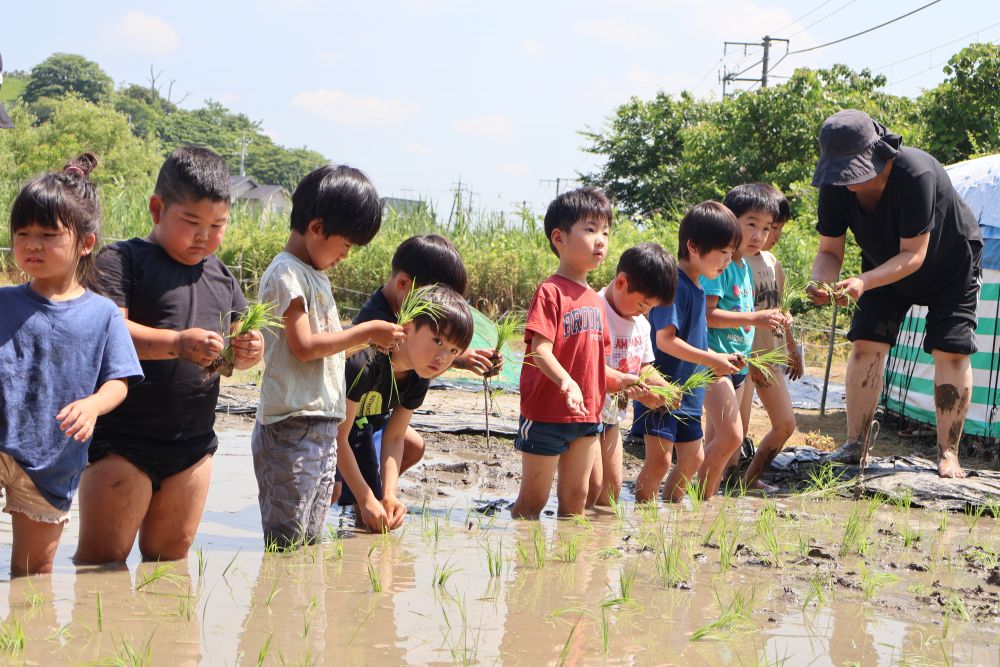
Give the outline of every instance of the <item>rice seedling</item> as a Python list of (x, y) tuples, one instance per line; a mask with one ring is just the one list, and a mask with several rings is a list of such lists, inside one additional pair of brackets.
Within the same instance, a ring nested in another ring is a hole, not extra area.
[(623, 529), (626, 518), (626, 509), (625, 504), (614, 496), (609, 496), (609, 505), (616, 520), (616, 528), (620, 530)]
[(775, 366), (787, 365), (789, 362), (789, 356), (783, 345), (770, 350), (755, 352), (750, 355), (743, 358), (749, 366), (762, 374), (769, 383), (774, 382), (775, 378), (775, 374), (773, 368)]
[(601, 548), (597, 551), (596, 556), (599, 559), (617, 558), (623, 555), (621, 548), (614, 546), (609, 546)]
[(804, 494), (816, 495), (822, 498), (830, 497), (848, 486), (850, 482), (844, 481), (844, 472), (839, 464), (828, 462), (821, 465), (812, 467), (807, 474), (806, 486), (803, 490)]
[(203, 546), (199, 544), (194, 547), (195, 554), (196, 554), (198, 577), (198, 583), (199, 587), (202, 586), (204, 577), (207, 567), (207, 556)]
[(696, 482), (694, 479), (689, 479), (684, 488), (684, 493), (691, 507), (691, 510), (696, 513), (699, 512), (704, 501), (704, 497), (705, 481)]
[(967, 503), (964, 509), (964, 513), (968, 529), (968, 532), (972, 532), (982, 517), (986, 510), (986, 506), (982, 504), (974, 505)]
[(257, 663), (258, 667), (262, 666), (267, 658), (270, 650), (270, 646), (273, 638), (273, 634), (270, 634), (265, 640), (260, 649), (258, 653), (257, 659)]
[(101, 632), (103, 631), (103, 609), (101, 592), (97, 590), (96, 595), (96, 615), (98, 631)]
[(648, 501), (636, 503), (636, 509), (639, 515), (641, 516), (643, 523), (656, 524), (659, 518), (659, 503), (655, 498)]
[(577, 620), (570, 632), (561, 650), (557, 663), (557, 665), (565, 665), (567, 660), (569, 657), (570, 650), (573, 637), (582, 620), (583, 616), (581, 615)]
[(113, 639), (115, 650), (115, 654), (108, 662), (116, 667), (146, 667), (152, 665), (152, 647), (151, 642), (153, 635), (151, 632), (145, 639), (141, 645), (136, 646), (130, 641), (126, 641), (123, 635), (119, 637), (120, 642)]
[(939, 515), (938, 532), (945, 532), (947, 529), (948, 518), (947, 513), (942, 511)]
[(868, 532), (873, 511), (870, 505), (868, 509), (863, 510), (860, 504), (855, 503), (845, 523), (844, 535), (839, 552), (839, 556), (845, 556), (851, 553), (862, 555), (868, 551)]
[(576, 562), (579, 554), (580, 542), (580, 538), (577, 534), (561, 540), (561, 560), (564, 562), (571, 563)]
[(622, 600), (630, 603), (633, 599), (632, 593), (638, 569), (638, 562), (631, 567), (627, 568), (621, 568), (619, 574), (619, 592)]
[(449, 563), (447, 560), (443, 566), (439, 566), (435, 562), (432, 578), (432, 587), (437, 588), (443, 588), (452, 575), (457, 571), (457, 569), (448, 567)]
[(755, 595), (755, 591), (752, 590), (748, 597), (741, 591), (735, 591), (732, 600), (724, 606), (716, 588), (716, 599), (722, 612), (719, 618), (697, 629), (692, 633), (691, 641), (695, 641), (719, 639), (725, 639), (731, 632), (745, 630), (749, 628)]
[(805, 596), (802, 608), (804, 612), (814, 601), (819, 605), (826, 603), (825, 586), (824, 578), (818, 574), (812, 577), (809, 581), (809, 588)]
[[(525, 318), (520, 314), (508, 311), (494, 323), (497, 334), (492, 356), (492, 362), (496, 370), (502, 359), (502, 351), (509, 341), (519, 330), (523, 330), (525, 323)], [(498, 371), (489, 374), (485, 374), (482, 379), (484, 394), (484, 414), (487, 445), (490, 440), (490, 417), (497, 394), (489, 379)]]
[(573, 524), (577, 526), (585, 529), (589, 531), (594, 529), (593, 524), (587, 516), (581, 515), (571, 515), (570, 520)]
[(988, 497), (983, 500), (984, 508), (984, 512), (995, 519), (1000, 519), (1000, 500), (994, 497)]
[(681, 544), (676, 538), (668, 543), (665, 532), (660, 532), (660, 543), (655, 555), (655, 563), (657, 572), (661, 585), (665, 588), (676, 588), (686, 583), (690, 573), (689, 568), (682, 558)]
[(599, 623), (599, 627), (602, 647), (605, 654), (607, 654), (609, 650), (610, 636), (610, 632), (609, 623), (607, 617), (606, 609), (602, 607), (600, 610), (601, 614)]
[(904, 512), (911, 509), (913, 497), (913, 490), (908, 487), (904, 487), (899, 489), (896, 495), (891, 499), (893, 504), (901, 511)]
[(516, 551), (520, 565), (526, 567), (531, 564), (531, 559), (529, 553), (522, 543), (519, 541), (515, 543)]
[(0, 622), (0, 651), (10, 654), (17, 654), (24, 650), (26, 642), (26, 636), (23, 627), (19, 618), (12, 614), (10, 618), (6, 621)]
[(279, 578), (275, 577), (272, 582), (271, 588), (270, 589), (264, 600), (264, 606), (269, 607), (276, 596), (281, 589), (277, 586), (280, 582)]
[(882, 572), (878, 572), (872, 569), (862, 566), (861, 571), (861, 579), (860, 584), (863, 595), (866, 600), (870, 600), (874, 598), (881, 589), (899, 581), (899, 577), (890, 573)]
[[(805, 298), (805, 283), (799, 281), (791, 280), (786, 276), (779, 298), (777, 308), (784, 316), (791, 316), (793, 309), (798, 307), (802, 303)], [(783, 339), (785, 335), (784, 329), (781, 326), (772, 328), (772, 333), (775, 338)]]
[(844, 301), (849, 305), (854, 301), (850, 295), (844, 289), (837, 289), (833, 283), (822, 282), (811, 280), (807, 284), (807, 288), (812, 288), (816, 290), (827, 294), (831, 302)]
[(231, 327), (226, 344), (221, 354), (204, 369), (205, 375), (210, 376), (216, 372), (226, 377), (230, 377), (233, 373), (235, 361), (235, 352), (232, 346), (233, 339), (252, 331), (258, 331), (265, 328), (279, 328), (283, 326), (283, 320), (275, 312), (275, 304), (266, 302), (257, 302), (249, 305), (246, 311)]
[(929, 595), (931, 591), (930, 587), (924, 584), (919, 583), (913, 584), (907, 587), (908, 592), (918, 597), (923, 596)]
[(546, 558), (546, 545), (544, 536), (540, 526), (537, 525), (533, 527), (531, 532), (535, 567), (540, 569), (545, 566)]
[(768, 555), (768, 561), (772, 567), (781, 567), (781, 558), (782, 548), (775, 531), (775, 526), (777, 519), (776, 507), (773, 503), (769, 503), (762, 510), (756, 524), (756, 531), (762, 542), (764, 548)]
[(900, 535), (903, 541), (903, 547), (908, 548), (915, 547), (917, 542), (921, 540), (921, 535), (919, 530), (913, 528), (906, 523), (900, 530)]
[(736, 558), (737, 551), (739, 547), (739, 531), (738, 527), (731, 533), (724, 531), (720, 536), (719, 542), (720, 572), (725, 572), (732, 568)]
[(382, 593), (382, 586), (377, 572), (374, 567), (373, 563), (369, 562), (367, 565), (367, 570), (370, 582), (372, 593)]
[(179, 575), (171, 574), (174, 567), (174, 563), (157, 563), (152, 571), (142, 575), (134, 590), (139, 591), (148, 586), (160, 580), (166, 581), (179, 586), (182, 579)]
[(500, 577), (502, 573), (504, 560), (503, 553), (503, 542), (501, 538), (498, 544), (496, 550), (491, 549), (489, 543), (485, 545), (487, 568), (491, 579)]
[(176, 612), (176, 614), (181, 620), (190, 621), (195, 617), (195, 597), (191, 595), (180, 595)]
[(944, 615), (952, 617), (967, 622), (972, 620), (961, 597), (956, 591), (950, 591), (947, 596), (944, 605)]
[(716, 377), (713, 371), (708, 368), (704, 367), (693, 372), (682, 385), (681, 387), (684, 394), (689, 394), (699, 389), (705, 389), (715, 381)]

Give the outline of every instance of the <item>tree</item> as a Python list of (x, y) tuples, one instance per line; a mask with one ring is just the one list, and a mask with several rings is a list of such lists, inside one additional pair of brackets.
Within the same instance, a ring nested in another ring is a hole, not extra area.
[(114, 87), (113, 81), (96, 63), (78, 55), (62, 53), (55, 53), (32, 69), (30, 79), (23, 93), (23, 99), (31, 105), (44, 98), (60, 98), (70, 93), (74, 93), (86, 101), (99, 104), (110, 100)]
[(1000, 151), (1000, 88), (997, 84), (1000, 79), (1000, 46), (989, 43), (974, 43), (951, 57), (943, 72), (949, 77), (936, 87), (924, 93), (919, 99), (920, 110), (926, 126), (926, 149), (946, 164), (991, 152)]
[(127, 117), (135, 135), (141, 137), (154, 137), (159, 135), (163, 128), (167, 114), (175, 112), (177, 107), (162, 97), (155, 89), (135, 84), (131, 84), (114, 94), (114, 108)]

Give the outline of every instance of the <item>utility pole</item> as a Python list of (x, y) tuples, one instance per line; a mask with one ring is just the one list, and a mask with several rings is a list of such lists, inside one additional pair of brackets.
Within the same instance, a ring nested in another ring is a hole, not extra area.
[(545, 184), (550, 184), (554, 183), (556, 187), (556, 196), (560, 195), (561, 189), (561, 185), (564, 183), (573, 183), (578, 181), (578, 179), (572, 178), (558, 177), (554, 179), (540, 179), (540, 185)]
[(469, 192), (469, 206), (468, 213), (471, 213), (471, 200), (473, 194), (469, 186), (463, 186), (460, 174), (457, 183), (453, 183), (454, 192), (451, 210), (449, 214), (448, 224), (450, 225), (455, 215), (457, 214), (461, 215), (463, 211), (462, 198), (463, 191)]
[[(724, 42), (724, 57), (730, 47), (742, 47), (745, 56), (750, 48), (762, 48), (762, 59), (739, 71), (729, 71), (724, 68), (720, 76), (722, 87), (723, 98), (727, 97), (727, 83), (734, 82), (747, 82), (760, 83), (762, 88), (767, 88), (771, 58), (769, 53), (773, 42), (783, 42), (785, 46), (785, 53), (788, 53), (789, 39), (774, 38), (765, 35), (760, 42)], [(760, 77), (743, 77), (742, 75), (754, 68), (759, 64), (762, 66)]]
[(242, 177), (246, 176), (245, 168), (246, 150), (252, 139), (248, 139), (244, 129), (240, 142), (241, 146), (239, 175)]

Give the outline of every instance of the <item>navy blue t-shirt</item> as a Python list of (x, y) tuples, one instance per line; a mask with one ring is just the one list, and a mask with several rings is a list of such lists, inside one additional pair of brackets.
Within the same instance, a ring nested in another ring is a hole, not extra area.
[(143, 373), (121, 312), (111, 301), (88, 291), (74, 299), (55, 302), (38, 295), (26, 285), (0, 288), (0, 402), (0, 450), (12, 457), (30, 477), (41, 494), (56, 508), (67, 512), (87, 460), (88, 443), (76, 442), (61, 431), (55, 415), (68, 404), (91, 395), (105, 382), (115, 379), (142, 379)]
[[(651, 327), (651, 335), (654, 351), (654, 366), (669, 380), (681, 385), (699, 368), (698, 364), (678, 359), (660, 350), (656, 344), (656, 332), (670, 325), (675, 326), (677, 337), (694, 347), (703, 350), (708, 350), (706, 307), (705, 293), (697, 283), (692, 281), (683, 270), (678, 270), (678, 283), (673, 304), (653, 308), (648, 317)], [(683, 397), (680, 408), (675, 413), (700, 418), (705, 389), (699, 389)]]

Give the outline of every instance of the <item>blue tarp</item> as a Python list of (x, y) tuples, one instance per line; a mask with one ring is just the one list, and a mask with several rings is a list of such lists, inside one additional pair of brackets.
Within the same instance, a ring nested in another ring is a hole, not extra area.
[(991, 155), (945, 167), (956, 190), (968, 205), (978, 220), (984, 239), (983, 266), (989, 269), (1000, 270), (1000, 155)]

